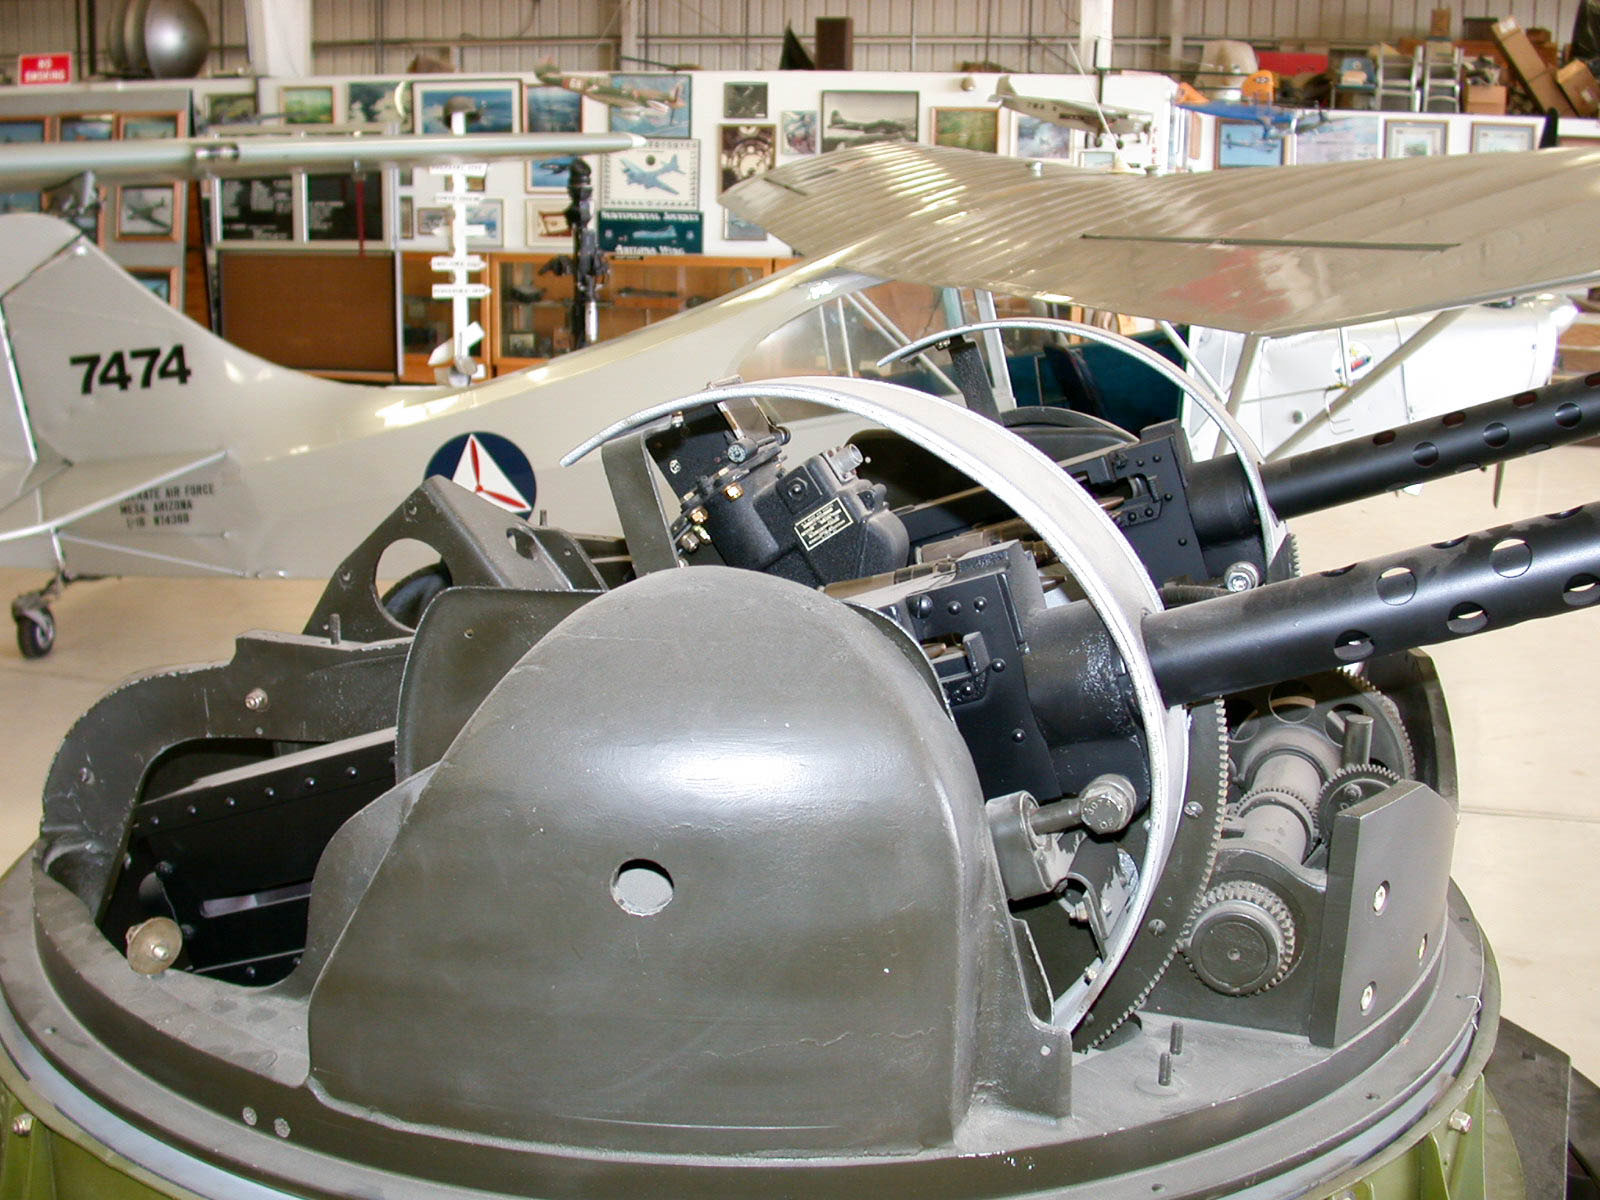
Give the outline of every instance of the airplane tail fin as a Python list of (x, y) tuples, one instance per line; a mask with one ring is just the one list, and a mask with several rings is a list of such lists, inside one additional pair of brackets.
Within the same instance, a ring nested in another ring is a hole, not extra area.
[(994, 95), (1001, 96), (1014, 97), (1018, 94), (1013, 86), (1010, 75), (1003, 75), (997, 80), (994, 90)]
[(663, 169), (663, 173), (671, 171), (676, 171), (681, 173), (682, 168), (679, 166), (678, 155), (675, 153)]

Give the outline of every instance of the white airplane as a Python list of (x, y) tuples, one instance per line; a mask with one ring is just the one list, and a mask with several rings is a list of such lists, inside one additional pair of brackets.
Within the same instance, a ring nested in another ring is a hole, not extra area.
[(1148, 112), (1126, 109), (1097, 102), (1026, 96), (1017, 94), (1009, 76), (1002, 76), (997, 82), (991, 101), (1028, 116), (1092, 134), (1120, 137), (1147, 133), (1152, 124), (1154, 116)]
[[(1600, 154), (1578, 150), (1366, 163), (1160, 178), (1120, 177), (948, 149), (899, 143), (866, 146), (784, 167), (734, 188), (729, 205), (813, 257), (788, 271), (634, 333), (465, 391), (359, 387), (312, 378), (272, 365), (214, 337), (153, 297), (68, 224), (39, 214), (0, 217), (0, 564), (53, 570), (52, 584), (13, 603), (23, 653), (47, 653), (54, 634), (48, 602), (71, 577), (128, 573), (325, 577), (425, 474), (446, 474), (511, 511), (537, 513), (559, 526), (607, 534), (618, 526), (599, 464), (557, 470), (559, 455), (614, 417), (698, 390), (712, 379), (861, 371), (905, 341), (871, 290), (885, 279), (1060, 300), (1252, 333), (1285, 334), (1586, 281), (1600, 269), (1600, 232), (1559, 212), (1600, 184)], [(801, 456), (844, 442), (860, 422), (779, 404)], [(1250, 216), (1218, 224), (1221, 203), (1246, 195)], [(936, 391), (959, 395), (933, 361), (921, 358)], [(1508, 213), (1500, 197), (1515, 187), (1526, 203)], [(1003, 403), (1004, 371), (990, 367)]]

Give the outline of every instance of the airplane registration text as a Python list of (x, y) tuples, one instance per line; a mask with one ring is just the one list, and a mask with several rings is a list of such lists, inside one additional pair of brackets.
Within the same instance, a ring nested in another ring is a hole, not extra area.
[(123, 393), (134, 387), (148, 390), (154, 380), (172, 380), (180, 385), (187, 384), (192, 372), (186, 363), (184, 348), (181, 343), (168, 348), (156, 347), (114, 351), (108, 355), (92, 354), (76, 355), (69, 358), (69, 365), (83, 368), (80, 394), (89, 395), (95, 387), (114, 387)]

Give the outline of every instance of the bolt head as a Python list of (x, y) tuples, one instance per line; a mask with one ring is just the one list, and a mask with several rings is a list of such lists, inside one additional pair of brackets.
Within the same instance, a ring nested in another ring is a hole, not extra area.
[(727, 450), (727, 457), (731, 462), (738, 463), (745, 461), (747, 454), (747, 450), (742, 444), (734, 443), (729, 446)]
[(11, 1132), (18, 1137), (25, 1137), (30, 1135), (34, 1124), (34, 1117), (28, 1113), (21, 1113), (14, 1117), (11, 1123)]
[(1470, 1132), (1472, 1125), (1472, 1118), (1470, 1114), (1462, 1110), (1453, 1111), (1448, 1120), (1448, 1127), (1453, 1131), (1463, 1134)]
[(244, 698), (244, 704), (247, 709), (253, 712), (265, 711), (269, 706), (270, 701), (266, 691), (258, 687), (250, 690)]
[(737, 483), (731, 483), (724, 490), (724, 496), (731, 501), (735, 501), (743, 497), (744, 492), (742, 486)]

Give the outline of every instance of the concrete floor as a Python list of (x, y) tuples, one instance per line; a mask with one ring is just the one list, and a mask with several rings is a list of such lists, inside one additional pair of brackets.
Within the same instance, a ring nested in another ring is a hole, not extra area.
[[(1600, 896), (1589, 874), (1600, 869), (1600, 805), (1592, 790), (1600, 772), (1600, 738), (1595, 722), (1600, 674), (1600, 617), (1587, 610), (1434, 648), (1454, 717), (1463, 791), (1454, 873), (1488, 932), (1504, 976), (1504, 1013), (1569, 1052), (1580, 1069), (1600, 1080), (1600, 1028), (1593, 1017), (1600, 986)], [(58, 645), (48, 659), (26, 663), (6, 630), (0, 666), (0, 861), (21, 854), (37, 832), (42, 781), (56, 747), (75, 718), (119, 678), (155, 665), (226, 658), (235, 634), (250, 627), (298, 631), (321, 588), (318, 582), (128, 579), (76, 585), (57, 603)], [(1306, 570), (1323, 569), (1600, 498), (1600, 447), (1572, 447), (1509, 465), (1500, 509), (1490, 506), (1490, 475), (1474, 473), (1430, 485), (1421, 496), (1388, 496), (1297, 522)], [(0, 591), (7, 597), (42, 581), (37, 573), (0, 570)]]

